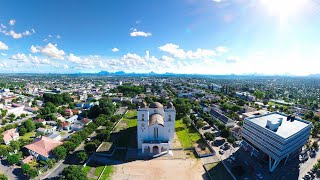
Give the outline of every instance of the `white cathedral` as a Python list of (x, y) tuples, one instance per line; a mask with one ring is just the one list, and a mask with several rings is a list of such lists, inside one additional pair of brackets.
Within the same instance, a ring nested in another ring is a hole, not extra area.
[(175, 123), (175, 119), (176, 111), (172, 103), (170, 101), (167, 105), (167, 107), (163, 107), (161, 103), (157, 102), (151, 103), (148, 108), (147, 103), (143, 102), (138, 110), (137, 122), (137, 138), (138, 148), (142, 154), (146, 155), (150, 155), (161, 154), (169, 153), (170, 148), (172, 148), (174, 141)]

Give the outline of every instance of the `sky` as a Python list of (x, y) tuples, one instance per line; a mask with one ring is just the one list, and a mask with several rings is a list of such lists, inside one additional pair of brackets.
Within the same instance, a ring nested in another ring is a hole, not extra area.
[(232, 74), (299, 75), (320, 74), (320, 0), (149, 0), (54, 0), (2, 0), (0, 7), (0, 73), (94, 73), (102, 71), (114, 72), (119, 71), (142, 73), (150, 72), (163, 73), (206, 74)]

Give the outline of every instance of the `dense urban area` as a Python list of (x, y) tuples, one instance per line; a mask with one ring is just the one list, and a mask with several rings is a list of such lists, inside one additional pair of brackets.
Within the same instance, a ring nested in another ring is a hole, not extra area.
[[(51, 75), (12, 74), (0, 76), (0, 131), (1, 135), (0, 156), (0, 179), (54, 179), (73, 180), (100, 179), (167, 179), (178, 174), (182, 175), (178, 179), (308, 179), (320, 179), (320, 157), (319, 153), (320, 113), (319, 109), (320, 77), (232, 76), (205, 76), (153, 75), (148, 74), (139, 76), (129, 75)], [(278, 166), (271, 174), (268, 170), (268, 159), (255, 157), (242, 143), (245, 120), (273, 112), (305, 120), (312, 125), (307, 142), (298, 152), (292, 153), (286, 162), (281, 161)], [(164, 105), (172, 103), (176, 111), (174, 142), (172, 149), (173, 157), (167, 154), (155, 157), (141, 157), (137, 151), (137, 112), (142, 103), (151, 104), (156, 101)]]

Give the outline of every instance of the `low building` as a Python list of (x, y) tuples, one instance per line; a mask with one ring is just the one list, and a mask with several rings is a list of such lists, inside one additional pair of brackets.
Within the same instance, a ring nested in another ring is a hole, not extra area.
[(45, 137), (47, 137), (54, 140), (59, 141), (61, 140), (61, 136), (59, 132), (53, 132), (49, 134)]
[(44, 136), (43, 136), (40, 138), (35, 140), (35, 141), (28, 145), (24, 146), (27, 150), (28, 148), (29, 153), (37, 159), (40, 160), (45, 160), (52, 157), (51, 152), (52, 150), (58, 146), (62, 145), (63, 143), (49, 138)]
[(15, 128), (13, 129), (11, 129), (6, 131), (2, 133), (3, 137), (3, 140), (4, 144), (9, 145), (11, 141), (15, 141), (19, 139), (19, 134)]
[(284, 160), (286, 157), (285, 163), (291, 154), (298, 153), (301, 149), (307, 142), (309, 138), (310, 132), (312, 127), (312, 123), (308, 121), (297, 118), (294, 116), (287, 116), (284, 114), (277, 112), (246, 118), (244, 122), (242, 134), (243, 140), (241, 145), (245, 149), (251, 152), (251, 154), (259, 158), (269, 159), (269, 171), (273, 172), (281, 160)]

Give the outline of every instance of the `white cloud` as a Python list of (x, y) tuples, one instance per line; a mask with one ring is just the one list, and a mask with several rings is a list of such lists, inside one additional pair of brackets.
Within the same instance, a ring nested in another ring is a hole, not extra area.
[(4, 43), (0, 41), (0, 50), (8, 50), (8, 46)]
[(28, 59), (26, 55), (22, 53), (17, 53), (19, 54), (15, 54), (11, 56), (11, 59), (16, 60), (23, 61), (24, 62), (28, 62)]
[(7, 54), (5, 53), (0, 53), (2, 56), (7, 56)]
[(147, 37), (152, 36), (152, 33), (148, 32), (138, 31), (138, 30), (134, 28), (130, 30), (132, 30), (132, 32), (130, 32), (130, 36), (135, 37), (139, 36), (143, 37)]
[(16, 33), (15, 31), (11, 30), (10, 29), (9, 33), (6, 33), (6, 35), (10, 35), (11, 36), (15, 39), (19, 39), (22, 38), (23, 35), (20, 33)]
[(44, 47), (40, 47), (40, 52), (49, 57), (54, 59), (58, 59), (63, 60), (64, 58), (65, 52), (63, 50), (59, 50), (57, 47), (57, 44), (53, 44), (49, 43)]
[(37, 47), (33, 45), (30, 47), (30, 51), (33, 53), (41, 52), (39, 51), (41, 50)]
[(216, 3), (219, 3), (225, 0), (211, 0)]
[(81, 58), (77, 56), (75, 56), (75, 55), (71, 53), (68, 57), (67, 55), (67, 59), (72, 62), (76, 63), (80, 63), (81, 62)]
[(117, 48), (112, 48), (112, 50), (110, 51), (114, 52), (118, 52), (120, 50)]
[(16, 22), (17, 21), (13, 19), (9, 21), (9, 25), (14, 26)]
[(226, 47), (222, 46), (218, 46), (216, 49), (216, 51), (220, 53), (224, 53), (228, 52), (228, 49)]
[(62, 37), (59, 35), (57, 35), (56, 38), (60, 39)]
[(64, 64), (63, 67), (65, 69), (69, 69), (69, 66), (66, 64)]
[(170, 57), (163, 55), (165, 56), (163, 56), (158, 60), (163, 61), (171, 62), (175, 60), (174, 59)]
[(229, 56), (226, 60), (227, 63), (236, 63), (240, 61), (240, 57), (236, 56)]
[(199, 48), (195, 51), (186, 51), (180, 48), (179, 45), (174, 44), (170, 43), (167, 44), (163, 46), (159, 47), (160, 50), (168, 53), (173, 56), (177, 58), (184, 59), (192, 59), (207, 58), (216, 55), (216, 52), (213, 50), (203, 49)]
[(8, 27), (2, 24), (0, 24), (0, 27), (4, 29), (8, 29), (6, 28)]
[(1, 63), (0, 62), (0, 67), (7, 67), (7, 63), (5, 62)]

